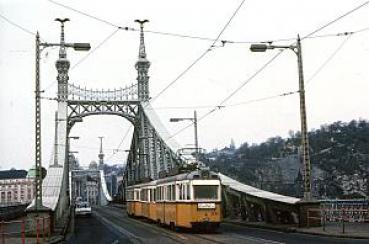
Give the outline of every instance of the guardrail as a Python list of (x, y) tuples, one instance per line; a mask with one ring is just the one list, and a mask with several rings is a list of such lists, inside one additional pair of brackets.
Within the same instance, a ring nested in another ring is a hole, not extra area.
[(311, 226), (312, 220), (315, 220), (315, 224), (318, 220), (320, 222), (324, 232), (326, 229), (326, 224), (330, 222), (341, 223), (342, 229), (342, 233), (345, 233), (345, 223), (360, 222), (369, 222), (369, 210), (360, 208), (358, 209), (349, 208), (333, 209), (327, 208), (329, 209), (309, 209), (307, 212), (307, 225), (308, 229)]
[[(42, 243), (50, 239), (51, 233), (51, 222), (50, 217), (41, 217), (33, 219), (28, 219), (24, 218), (20, 220), (8, 221), (0, 221), (0, 234), (1, 244), (9, 243), (13, 243), (14, 239), (20, 240), (22, 244), (26, 244), (26, 240), (31, 240), (36, 241), (37, 244)], [(30, 221), (31, 223), (35, 222), (36, 226), (29, 225)]]

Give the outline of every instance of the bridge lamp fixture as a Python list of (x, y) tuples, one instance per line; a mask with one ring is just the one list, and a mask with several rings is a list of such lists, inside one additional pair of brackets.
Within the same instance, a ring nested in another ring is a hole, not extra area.
[(77, 140), (81, 138), (78, 136), (70, 136), (67, 138)]
[(35, 204), (34, 209), (37, 213), (40, 210), (45, 208), (42, 204), (42, 165), (41, 134), (41, 106), (40, 73), (40, 65), (41, 53), (45, 48), (50, 47), (60, 47), (59, 56), (60, 58), (62, 54), (66, 55), (64, 48), (72, 48), (77, 51), (87, 51), (91, 49), (90, 43), (64, 43), (64, 23), (70, 20), (67, 18), (62, 19), (58, 18), (54, 20), (61, 23), (61, 38), (59, 43), (53, 43), (41, 42), (39, 33), (37, 31), (36, 37), (35, 68), (35, 133), (35, 166), (36, 170), (35, 185)]
[(194, 126), (194, 133), (195, 149), (195, 153), (196, 161), (199, 162), (199, 154), (198, 137), (197, 119), (197, 113), (195, 109), (194, 113), (194, 117), (192, 118), (170, 118), (169, 122), (178, 122), (188, 120), (193, 122)]
[(301, 41), (299, 36), (297, 36), (297, 40), (295, 44), (291, 45), (272, 45), (271, 42), (267, 44), (266, 43), (252, 44), (250, 47), (250, 51), (255, 52), (264, 52), (269, 49), (289, 49), (293, 51), (297, 56), (299, 83), (300, 110), (301, 129), (302, 135), (301, 141), (302, 149), (302, 157), (304, 164), (305, 169), (304, 182), (304, 200), (307, 201), (311, 200), (311, 167), (310, 163), (309, 142), (307, 127), (306, 112), (305, 97), (304, 82), (303, 67), (302, 56)]

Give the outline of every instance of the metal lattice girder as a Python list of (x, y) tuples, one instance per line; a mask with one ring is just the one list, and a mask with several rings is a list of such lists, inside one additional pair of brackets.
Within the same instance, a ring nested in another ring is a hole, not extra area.
[[(69, 123), (73, 123), (73, 118), (80, 118), (92, 115), (103, 115), (101, 114), (110, 115), (117, 115), (125, 118), (129, 120), (133, 125), (137, 113), (137, 109), (139, 102), (135, 101), (68, 101), (69, 114), (68, 119), (69, 117)], [(74, 124), (70, 124), (71, 127)]]

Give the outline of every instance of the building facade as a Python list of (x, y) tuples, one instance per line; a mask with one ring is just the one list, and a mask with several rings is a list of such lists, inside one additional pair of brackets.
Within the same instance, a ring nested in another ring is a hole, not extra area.
[(24, 204), (29, 203), (33, 200), (34, 196), (34, 177), (28, 174), (26, 170), (17, 170), (13, 169), (11, 170), (0, 171), (0, 205), (4, 206), (16, 204)]

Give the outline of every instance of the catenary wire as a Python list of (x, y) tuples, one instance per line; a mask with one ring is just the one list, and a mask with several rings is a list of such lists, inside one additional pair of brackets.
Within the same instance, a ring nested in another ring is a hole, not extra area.
[[(126, 27), (120, 26), (111, 22), (95, 16), (91, 14), (85, 12), (57, 2), (52, 0), (47, 0), (54, 4), (67, 9), (78, 13), (95, 20), (120, 29), (120, 30), (133, 31), (139, 31), (138, 29), (131, 27)], [(177, 37), (181, 38), (194, 39), (205, 41), (215, 41), (216, 39), (208, 37), (203, 36), (199, 36), (184, 34), (168, 32), (153, 30), (144, 30), (145, 33), (148, 33), (160, 35)], [(248, 40), (244, 41), (230, 40), (218, 40), (215, 42), (221, 41), (224, 45), (225, 43), (236, 44), (249, 44), (256, 43), (277, 42), (292, 41), (296, 39), (294, 36), (290, 38), (285, 38), (265, 40)], [(339, 36), (345, 32), (340, 33), (335, 33), (316, 36), (310, 36), (304, 38), (317, 38), (330, 37)], [(345, 16), (341, 17), (342, 18)]]
[(365, 1), (365, 2), (352, 9), (336, 18), (313, 31), (301, 38), (302, 39), (304, 39), (308, 37), (312, 36), (317, 33), (331, 25), (344, 18), (360, 9), (368, 4), (369, 4), (369, 1)]
[(100, 48), (116, 34), (119, 30), (119, 28), (118, 28), (115, 30), (99, 43), (94, 49), (89, 52), (83, 57), (75, 64), (71, 67), (71, 71), (72, 70), (84, 61), (92, 54), (98, 50)]
[(36, 36), (36, 33), (33, 32), (18, 24), (14, 22), (8, 18), (1, 14), (0, 13), (0, 18), (1, 18), (5, 21), (21, 30), (24, 32), (34, 36)]
[(195, 109), (197, 110), (201, 109), (216, 108), (214, 107), (224, 108), (237, 106), (249, 104), (263, 101), (268, 100), (279, 97), (291, 95), (299, 92), (297, 91), (293, 91), (289, 92), (285, 92), (280, 94), (269, 96), (258, 98), (236, 103), (225, 105), (219, 106), (221, 105), (213, 105), (195, 106), (191, 106), (163, 107), (157, 107), (152, 109), (159, 110), (168, 110), (173, 109), (177, 110), (180, 109), (191, 110)]
[(159, 92), (158, 93), (156, 96), (151, 99), (151, 102), (155, 101), (159, 96), (160, 96), (173, 85), (182, 77), (193, 67), (202, 59), (206, 56), (214, 45), (219, 39), (220, 37), (224, 32), (230, 24), (233, 19), (236, 15), (242, 6), (244, 4), (245, 0), (242, 0), (238, 7), (236, 9), (231, 16), (227, 22), (219, 33), (216, 38), (212, 43), (209, 48), (208, 48), (193, 62), (183, 71), (172, 81)]
[[(130, 125), (127, 130), (120, 142), (116, 148), (116, 151), (119, 151), (121, 146), (125, 140), (129, 133), (132, 127), (132, 125)], [(108, 161), (116, 154), (114, 150), (113, 149), (113, 153), (105, 160)]]
[(344, 39), (341, 43), (334, 51), (322, 64), (309, 78), (306, 82), (306, 85), (308, 85), (326, 66), (336, 55), (344, 46), (347, 42), (352, 36), (353, 35), (349, 35), (346, 39)]
[[(281, 54), (284, 50), (280, 50), (279, 52), (270, 59), (263, 65), (251, 76), (246, 80), (239, 86), (229, 95), (222, 100), (219, 104), (199, 118), (197, 122), (199, 122), (203, 119), (211, 114), (216, 111), (219, 110), (224, 107), (223, 104), (236, 94), (239, 91), (247, 84), (252, 80), (260, 73)], [(192, 126), (193, 122), (191, 122), (191, 123), (184, 127), (168, 137), (167, 139), (170, 139), (174, 137), (191, 126)]]
[[(367, 1), (362, 4), (349, 11), (342, 15), (341, 15), (333, 20), (322, 26), (313, 31), (306, 35), (302, 38), (300, 39), (305, 39), (315, 34), (329, 26), (349, 15), (363, 7), (369, 3), (369, 1)], [(222, 103), (205, 114), (198, 119), (198, 122), (205, 118), (214, 112), (221, 109), (221, 105), (228, 100), (238, 92), (241, 90), (237, 89), (234, 91), (222, 101)], [(174, 137), (183, 131), (192, 126), (193, 122), (190, 123), (190, 124), (184, 127), (166, 139), (170, 139)], [(267, 65), (264, 65), (264, 66), (250, 77), (251, 79), (253, 78), (259, 73), (263, 70), (264, 70)], [(283, 52), (282, 51), (286, 49), (284, 49), (278, 53), (277, 54), (273, 59), (268, 61), (266, 64), (268, 64)], [(249, 83), (250, 80), (248, 79), (240, 87), (241, 88), (248, 83)]]
[[(96, 51), (100, 48), (108, 41), (117, 33), (119, 29), (116, 29), (105, 38), (95, 47), (83, 57), (75, 64), (71, 67), (71, 71), (83, 62), (89, 57)], [(43, 92), (47, 91), (54, 86), (57, 82), (56, 80), (52, 82), (43, 89)]]

